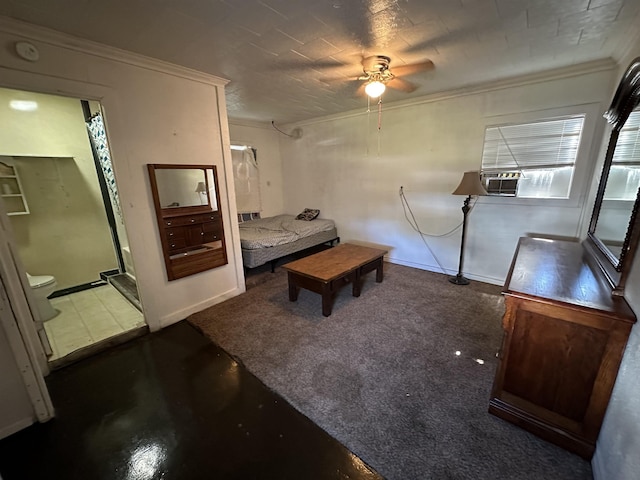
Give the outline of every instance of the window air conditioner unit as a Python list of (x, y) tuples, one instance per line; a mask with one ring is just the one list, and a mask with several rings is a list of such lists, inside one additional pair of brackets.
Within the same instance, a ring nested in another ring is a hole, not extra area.
[(520, 172), (502, 172), (500, 173), (489, 173), (483, 174), (486, 190), (489, 195), (512, 196), (516, 196), (518, 186), (518, 182), (521, 176)]

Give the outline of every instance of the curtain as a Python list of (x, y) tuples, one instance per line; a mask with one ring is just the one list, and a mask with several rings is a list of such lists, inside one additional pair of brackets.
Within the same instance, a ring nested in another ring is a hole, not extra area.
[(242, 149), (233, 149), (232, 154), (233, 170), (236, 198), (237, 213), (247, 213), (261, 212), (261, 204), (259, 180), (259, 172), (255, 150), (249, 146)]

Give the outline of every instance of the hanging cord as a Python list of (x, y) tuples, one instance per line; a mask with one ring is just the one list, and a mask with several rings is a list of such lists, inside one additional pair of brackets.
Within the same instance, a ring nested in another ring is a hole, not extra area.
[(382, 108), (382, 96), (380, 96), (378, 102), (378, 114), (377, 135), (377, 151), (378, 159), (380, 156), (381, 134), (381, 130)]
[(370, 134), (370, 116), (371, 112), (370, 105), (370, 97), (366, 94), (367, 100), (367, 106), (366, 115), (367, 113), (366, 131), (365, 138), (367, 139), (365, 143), (365, 147), (366, 149), (365, 151), (367, 158), (369, 154), (369, 139), (368, 141)]
[(272, 123), (273, 128), (280, 133), (287, 136), (291, 138), (299, 138), (299, 134), (297, 135), (288, 134), (280, 129), (275, 125), (275, 121), (272, 120), (271, 125)]
[[(441, 234), (430, 234), (422, 232), (407, 200), (403, 190), (402, 185), (399, 190), (399, 194), (403, 208), (404, 214), (407, 221), (416, 232), (419, 233), (423, 242), (443, 273), (448, 273), (442, 265), (428, 243), (425, 237), (437, 238), (449, 236), (459, 229), (463, 225), (463, 221), (448, 232)], [(468, 217), (472, 211), (477, 201), (477, 197), (473, 203), (467, 216)]]

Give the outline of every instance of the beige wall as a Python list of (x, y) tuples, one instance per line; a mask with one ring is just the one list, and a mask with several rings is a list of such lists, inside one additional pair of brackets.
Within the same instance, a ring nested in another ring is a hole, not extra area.
[[(5, 89), (0, 89), (0, 155), (16, 156), (11, 163), (17, 168), (31, 214), (10, 216), (23, 265), (31, 275), (45, 274), (55, 275), (60, 289), (99, 280), (99, 272), (118, 267), (80, 102), (71, 98)], [(38, 107), (36, 111), (20, 111), (10, 108), (9, 102), (15, 99), (36, 102)]]
[[(450, 274), (456, 273), (458, 267), (461, 229), (441, 237), (461, 223), (463, 197), (451, 195), (466, 170), (480, 170), (485, 126), (520, 121), (566, 112), (565, 107), (588, 111), (584, 138), (590, 140), (580, 152), (571, 198), (566, 200), (549, 200), (479, 197), (469, 217), (464, 262), (464, 276), (497, 284), (503, 284), (519, 237), (529, 235), (580, 236), (585, 213), (590, 208), (585, 202), (601, 134), (604, 123), (602, 115), (609, 100), (609, 87), (615, 72), (611, 63), (598, 66), (592, 71), (519, 80), (508, 86), (495, 86), (444, 97), (427, 97), (403, 104), (382, 104), (381, 130), (377, 130), (377, 113), (366, 114), (366, 99), (361, 110), (301, 124), (305, 134), (298, 140), (280, 139), (284, 184), (284, 211), (295, 212), (307, 207), (320, 209), (323, 217), (335, 219), (341, 239), (382, 245), (388, 248), (390, 262)], [(425, 237), (431, 250), (427, 249), (421, 237), (408, 223), (399, 194), (401, 186), (422, 231), (435, 236)]]
[[(223, 81), (214, 77), (76, 39), (0, 17), (0, 86), (49, 93), (63, 93), (72, 97), (100, 101), (102, 105), (130, 248), (135, 264), (136, 276), (147, 323), (154, 330), (185, 318), (190, 314), (244, 291), (244, 280), (234, 205), (226, 200), (234, 196), (232, 178), (229, 174), (230, 154)], [(213, 164), (218, 167), (222, 203), (221, 211), (225, 227), (229, 261), (228, 265), (170, 282), (167, 279), (146, 165), (150, 163)], [(40, 50), (40, 59), (37, 63), (26, 62), (14, 54), (13, 44), (21, 40), (29, 40)]]

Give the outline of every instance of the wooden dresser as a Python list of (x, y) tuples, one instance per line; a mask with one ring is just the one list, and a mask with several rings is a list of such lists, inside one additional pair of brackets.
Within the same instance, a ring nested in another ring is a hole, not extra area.
[(168, 274), (170, 280), (176, 279), (215, 267), (227, 264), (226, 250), (224, 240), (222, 219), (219, 211), (212, 211), (207, 213), (167, 216), (162, 217), (162, 240), (166, 256), (165, 260), (172, 270)]
[(489, 412), (585, 458), (591, 458), (631, 328), (637, 319), (623, 297), (611, 295), (611, 288), (597, 267), (591, 265), (580, 243), (523, 237), (519, 242), (504, 288), (506, 310), (503, 319), (504, 336), (490, 402)]

